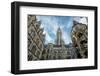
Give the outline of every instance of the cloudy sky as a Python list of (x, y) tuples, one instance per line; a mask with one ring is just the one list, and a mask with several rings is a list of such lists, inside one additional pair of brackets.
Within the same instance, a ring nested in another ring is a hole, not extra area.
[[(66, 44), (71, 43), (71, 39), (70, 35), (71, 31), (71, 27), (73, 26), (73, 17), (71, 16), (45, 16), (39, 15), (41, 16), (36, 16), (38, 21), (41, 21), (41, 28), (44, 28), (44, 32), (42, 33), (46, 34), (45, 40), (45, 44), (51, 43), (55, 43), (56, 38), (56, 34), (58, 27), (60, 27), (62, 32), (62, 38)], [(76, 21), (77, 20), (80, 18), (76, 17)]]

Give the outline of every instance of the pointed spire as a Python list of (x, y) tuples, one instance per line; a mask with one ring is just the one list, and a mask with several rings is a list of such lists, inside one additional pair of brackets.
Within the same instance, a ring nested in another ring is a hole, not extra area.
[(59, 27), (58, 26), (58, 31), (61, 32), (61, 28)]
[(62, 33), (60, 27), (58, 27), (57, 32), (57, 41), (56, 39), (57, 43), (55, 44), (60, 45), (61, 45), (62, 35)]

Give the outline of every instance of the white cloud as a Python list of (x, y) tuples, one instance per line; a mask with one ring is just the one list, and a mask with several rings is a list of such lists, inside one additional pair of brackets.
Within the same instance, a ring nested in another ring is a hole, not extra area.
[[(65, 43), (70, 43), (71, 41), (69, 36), (67, 32), (63, 30), (65, 27), (69, 28), (71, 24), (69, 21), (68, 26), (66, 25), (58, 24), (58, 20), (55, 18), (50, 17), (52, 16), (37, 16), (38, 20), (42, 21), (41, 24), (42, 22), (41, 27), (44, 27), (44, 32), (42, 33), (46, 34), (45, 41), (46, 45), (48, 43), (54, 43), (55, 39), (54, 39), (56, 36), (56, 33), (59, 26), (60, 26), (60, 27), (62, 31), (62, 38), (64, 39)], [(51, 32), (55, 37), (51, 37), (50, 34)]]
[(73, 20), (77, 21), (78, 23), (80, 19), (81, 18), (76, 16), (72, 18), (74, 19)]
[(80, 19), (80, 23), (82, 23), (87, 25), (87, 21), (85, 17), (84, 17)]
[(51, 37), (45, 30), (44, 32), (46, 37), (45, 38), (45, 44), (52, 43), (54, 43), (53, 37), (52, 39)]
[(73, 17), (73, 20), (78, 21), (76, 22), (82, 23), (87, 25), (88, 24), (86, 18), (87, 17)]
[(65, 44), (69, 44), (71, 41), (71, 39), (67, 32), (63, 31), (62, 32), (62, 37), (65, 42)]

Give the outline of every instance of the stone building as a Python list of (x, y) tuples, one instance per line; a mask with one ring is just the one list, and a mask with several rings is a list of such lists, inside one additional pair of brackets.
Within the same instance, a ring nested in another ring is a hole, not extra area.
[(43, 33), (43, 28), (40, 28), (41, 22), (36, 20), (36, 16), (32, 15), (28, 15), (28, 61), (35, 60), (40, 60), (42, 57), (42, 53), (44, 49), (44, 40), (45, 42), (44, 38), (45, 40), (45, 35)]
[(48, 60), (63, 59), (72, 59), (83, 58), (87, 58), (88, 56), (88, 51), (87, 47), (88, 48), (87, 44), (88, 38), (87, 39), (88, 34), (87, 33), (88, 29), (87, 31), (88, 28), (86, 24), (78, 23), (75, 21), (73, 22), (73, 26), (71, 32), (72, 43), (68, 44), (65, 44), (64, 39), (62, 37), (63, 34), (61, 33), (63, 33), (60, 28), (60, 27), (57, 29), (55, 42), (54, 44), (52, 43), (47, 43), (49, 44), (45, 45), (45, 34), (43, 34), (43, 28), (40, 28), (41, 22), (39, 21), (37, 21), (36, 16), (32, 15), (28, 15), (28, 27), (27, 25), (28, 29), (28, 61), (37, 60)]
[(60, 28), (58, 28), (56, 36), (57, 36), (55, 42), (55, 44), (51, 43), (49, 43), (46, 47), (45, 51), (43, 55), (43, 59), (51, 60), (58, 59), (72, 59), (77, 58), (77, 54), (75, 48), (71, 47), (68, 47), (68, 45), (65, 45), (65, 43), (63, 39), (62, 38), (62, 33)]
[(57, 31), (57, 35), (56, 33), (57, 36), (55, 41), (56, 45), (64, 45), (64, 42), (62, 38), (62, 33), (60, 27), (59, 27)]
[(88, 44), (87, 46), (88, 42), (88, 28), (86, 24), (79, 23), (75, 21), (74, 20), (71, 34), (73, 45), (73, 46), (79, 50), (78, 53), (78, 58), (87, 58), (88, 56)]

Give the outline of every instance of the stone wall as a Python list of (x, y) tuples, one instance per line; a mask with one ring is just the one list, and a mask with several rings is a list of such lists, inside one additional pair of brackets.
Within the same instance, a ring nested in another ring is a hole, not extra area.
[(36, 20), (36, 16), (32, 15), (28, 15), (28, 59), (29, 61), (34, 60), (40, 60), (42, 57), (42, 53), (44, 49), (44, 37), (45, 35), (43, 33), (43, 28), (40, 28), (40, 23), (41, 25), (40, 21), (38, 21)]
[(77, 48), (78, 50), (79, 48), (79, 52), (80, 58), (87, 58), (88, 56), (88, 44), (87, 46), (88, 42), (88, 28), (86, 24), (78, 23), (74, 21), (73, 24), (71, 36), (72, 38), (73, 46)]

